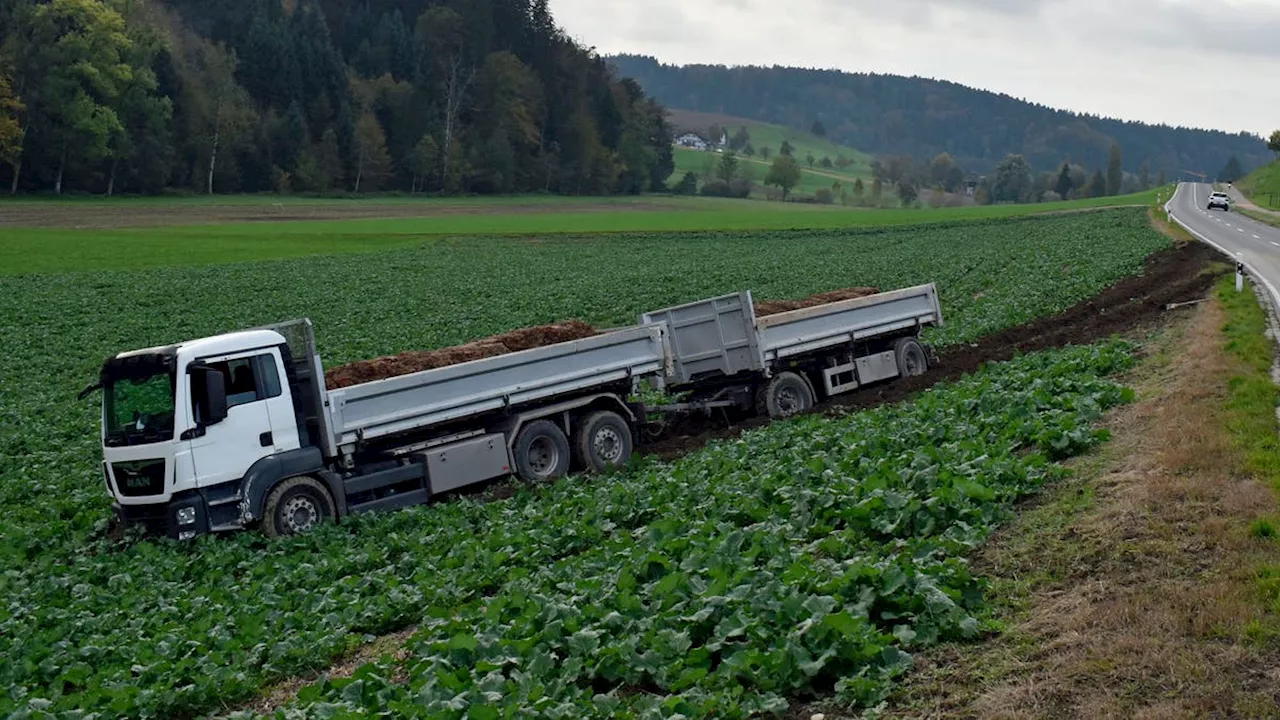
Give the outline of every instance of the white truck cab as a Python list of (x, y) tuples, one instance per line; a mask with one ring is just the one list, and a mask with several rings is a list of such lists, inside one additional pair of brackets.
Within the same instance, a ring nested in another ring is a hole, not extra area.
[(105, 478), (119, 515), (131, 520), (146, 520), (170, 527), (176, 537), (209, 529), (209, 509), (199, 496), (217, 495), (219, 486), (228, 488), (224, 525), (230, 523), (234, 508), (235, 487), (262, 458), (301, 449), (301, 434), (287, 378), (285, 337), (272, 330), (249, 330), (173, 345), (123, 353), (105, 361), (99, 379), (103, 393), (102, 440)]

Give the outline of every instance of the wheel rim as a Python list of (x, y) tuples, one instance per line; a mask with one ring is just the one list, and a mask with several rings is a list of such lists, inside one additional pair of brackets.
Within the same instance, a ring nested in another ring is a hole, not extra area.
[(308, 531), (319, 522), (320, 511), (316, 502), (310, 497), (300, 495), (289, 499), (285, 504), (282, 514), (286, 526), (292, 534), (296, 534)]
[(798, 389), (793, 386), (788, 385), (779, 388), (775, 395), (775, 403), (781, 415), (791, 415), (799, 412), (806, 408), (803, 396)]
[(923, 359), (921, 356), (921, 352), (917, 346), (911, 346), (905, 354), (904, 358), (905, 374), (912, 376), (920, 375), (922, 371)]
[(560, 456), (559, 450), (549, 437), (539, 437), (531, 441), (528, 452), (528, 464), (536, 476), (543, 477), (550, 475), (559, 464)]
[(593, 438), (593, 448), (598, 458), (610, 464), (615, 464), (620, 461), (623, 450), (623, 442), (619, 433), (613, 427), (604, 427), (597, 430)]

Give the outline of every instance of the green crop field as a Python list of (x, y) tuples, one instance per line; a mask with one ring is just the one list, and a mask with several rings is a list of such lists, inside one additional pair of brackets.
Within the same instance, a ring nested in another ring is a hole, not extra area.
[[(86, 712), (105, 717), (188, 717), (234, 706), (274, 680), (322, 668), (372, 635), (418, 626), (399, 671), (367, 665), (352, 680), (304, 689), (299, 712), (327, 718), (354, 709), (423, 717), (734, 717), (821, 689), (864, 704), (880, 697), (916, 647), (973, 634), (981, 587), (959, 558), (1008, 514), (1013, 500), (1061, 472), (1051, 462), (1097, 442), (1092, 423), (1125, 393), (1103, 375), (1129, 362), (1119, 345), (1032, 356), (928, 394), (914, 403), (834, 420), (807, 418), (776, 425), (667, 464), (648, 461), (606, 478), (572, 479), (498, 503), (463, 501), (364, 518), (303, 537), (270, 543), (250, 533), (189, 543), (105, 539), (110, 504), (100, 476), (96, 403), (74, 399), (110, 353), (301, 316), (313, 318), (326, 364), (457, 343), (508, 329), (575, 317), (606, 327), (632, 321), (640, 311), (746, 288), (760, 298), (790, 298), (850, 285), (900, 286), (937, 281), (948, 325), (929, 337), (938, 345), (958, 343), (1067, 307), (1135, 271), (1167, 239), (1149, 228), (1145, 209), (905, 227), (787, 231), (444, 237), (380, 252), (211, 265), (91, 270), (114, 255), (83, 253), (84, 233), (62, 246), (62, 272), (36, 272), (57, 266), (55, 251), (0, 281), (0, 501), (6, 509), (0, 535), (0, 715)], [(315, 241), (315, 230), (283, 224), (274, 234), (253, 234), (258, 225), (168, 229), (164, 233), (98, 233), (101, 243), (138, 266), (147, 248), (217, 245), (228, 259), (292, 234)]]
[[(508, 203), (469, 205), (470, 211), (462, 212), (453, 200), (395, 207), (395, 213), (418, 213), (414, 216), (318, 220), (279, 220), (276, 211), (260, 214), (255, 199), (225, 199), (218, 202), (189, 199), (175, 200), (176, 207), (148, 200), (102, 227), (76, 227), (81, 223), (90, 224), (116, 206), (99, 202), (39, 203), (23, 205), (24, 217), (44, 219), (41, 227), (23, 226), (11, 221), (18, 211), (0, 202), (0, 275), (209, 264), (334, 254), (362, 253), (428, 245), (451, 236), (524, 236), (556, 234), (868, 228), (962, 221), (977, 221), (1123, 205), (1151, 205), (1166, 188), (1133, 195), (1031, 205), (877, 210), (713, 198), (648, 197), (599, 206), (558, 208), (555, 202), (532, 211), (513, 211)], [(356, 202), (340, 201), (336, 213), (368, 209)], [(159, 227), (139, 226), (149, 218), (158, 220)], [(333, 206), (321, 203), (317, 206), (330, 212)]]

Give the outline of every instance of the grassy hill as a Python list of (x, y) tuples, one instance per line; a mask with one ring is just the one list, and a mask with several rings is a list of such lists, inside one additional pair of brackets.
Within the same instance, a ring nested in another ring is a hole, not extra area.
[[(739, 159), (750, 167), (758, 184), (762, 182), (772, 160), (763, 160), (758, 153), (768, 147), (771, 155), (775, 157), (785, 140), (793, 147), (793, 154), (802, 165), (801, 183), (792, 191), (804, 194), (812, 194), (837, 182), (850, 187), (859, 178), (869, 187), (871, 180), (871, 156), (861, 151), (803, 131), (744, 118), (714, 113), (707, 113), (673, 109), (669, 111), (670, 120), (677, 133), (694, 132), (706, 137), (711, 126), (716, 125), (726, 128), (731, 137), (740, 127), (746, 127), (757, 154), (754, 158), (739, 155)], [(669, 184), (676, 182), (687, 172), (694, 172), (702, 180), (709, 176), (721, 156), (713, 152), (705, 152), (684, 148), (675, 148), (676, 169)], [(853, 162), (843, 168), (824, 168), (821, 164), (824, 157), (834, 161), (842, 155)], [(807, 164), (808, 155), (814, 156), (815, 164), (811, 169)]]
[(1280, 161), (1275, 161), (1256, 170), (1245, 178), (1240, 181), (1235, 185), (1257, 205), (1273, 209), (1280, 209)]

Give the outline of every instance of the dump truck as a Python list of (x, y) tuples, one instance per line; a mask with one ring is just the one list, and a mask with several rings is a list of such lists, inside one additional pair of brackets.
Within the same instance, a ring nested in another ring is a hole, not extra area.
[[(635, 325), (606, 331), (595, 336), (329, 390), (311, 322), (305, 319), (113, 355), (104, 362), (97, 381), (81, 394), (102, 390), (102, 473), (118, 521), (143, 524), (177, 539), (257, 527), (270, 537), (297, 534), (356, 513), (409, 507), (480, 483), (512, 475), (536, 484), (574, 472), (600, 472), (626, 464), (649, 433), (640, 432), (654, 417), (729, 408), (781, 418), (804, 412), (821, 400), (890, 379), (924, 373), (932, 362), (920, 332), (943, 322), (935, 285), (929, 284), (757, 318), (749, 290), (643, 314)], [(681, 398), (647, 405), (638, 398)]]

